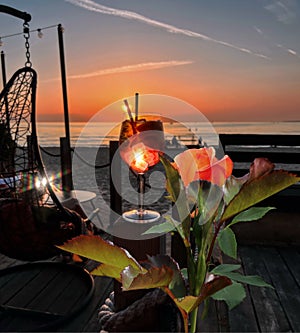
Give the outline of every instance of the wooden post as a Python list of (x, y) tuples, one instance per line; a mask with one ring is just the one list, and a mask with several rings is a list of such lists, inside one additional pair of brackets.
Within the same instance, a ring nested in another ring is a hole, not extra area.
[[(118, 147), (119, 146), (118, 141), (110, 141), (109, 145), (109, 149), (110, 171), (110, 197), (111, 195), (110, 206), (111, 210), (117, 214), (121, 215), (122, 213), (122, 199), (120, 194), (117, 190), (115, 184), (118, 184), (118, 186), (121, 190), (121, 176), (120, 172), (121, 166), (121, 162), (119, 154), (117, 156), (116, 154)], [(112, 162), (114, 158), (114, 166), (117, 170), (118, 171), (114, 173), (114, 180), (113, 182), (112, 175)], [(113, 223), (116, 219), (115, 214), (112, 214), (111, 219), (111, 223)]]
[(62, 184), (62, 190), (65, 191), (69, 191), (73, 190), (72, 171), (72, 159), (71, 152), (68, 139), (64, 137), (60, 137), (60, 146), (61, 164)]
[(70, 136), (69, 119), (68, 102), (67, 89), (66, 74), (65, 57), (64, 53), (63, 32), (63, 28), (61, 24), (59, 24), (57, 29), (58, 31), (59, 51), (60, 58), (61, 78), (62, 87), (63, 99), (64, 112), (65, 130), (65, 135), (68, 141), (68, 142), (70, 146)]
[[(113, 181), (110, 173), (110, 186), (111, 202), (110, 200), (111, 209), (116, 213), (112, 213), (112, 216), (116, 217), (118, 213), (118, 218), (111, 221), (114, 235), (118, 235), (125, 231), (128, 237), (135, 234), (135, 233), (140, 234), (148, 229), (150, 227), (145, 224), (138, 226), (134, 223), (126, 222), (120, 216), (122, 213), (122, 198), (119, 192), (114, 185), (117, 183), (120, 190), (121, 186), (121, 163), (120, 156), (115, 156), (118, 148), (118, 141), (110, 141), (110, 161), (111, 163), (114, 157), (114, 163), (113, 167), (119, 171), (114, 173), (114, 177), (118, 177)], [(152, 255), (159, 254), (161, 249), (160, 245), (161, 241), (160, 237), (156, 237), (151, 239), (135, 240), (113, 236), (113, 243), (127, 250), (139, 261), (147, 259), (147, 255)], [(131, 304), (136, 300), (141, 298), (148, 290), (128, 291), (122, 292), (120, 283), (115, 282), (114, 288), (115, 296), (115, 303), (116, 311), (119, 311), (125, 308)], [(126, 227), (124, 231), (124, 223), (126, 223)], [(140, 230), (136, 229), (140, 228)]]
[[(113, 243), (127, 250), (133, 257), (139, 261), (143, 261), (147, 259), (147, 255), (155, 255), (160, 253), (160, 237), (144, 240), (132, 240), (120, 238), (114, 236)], [(117, 311), (123, 310), (135, 301), (143, 297), (150, 290), (121, 291), (121, 284), (115, 280), (114, 287), (114, 304)], [(120, 222), (123, 223), (131, 223), (129, 222)]]

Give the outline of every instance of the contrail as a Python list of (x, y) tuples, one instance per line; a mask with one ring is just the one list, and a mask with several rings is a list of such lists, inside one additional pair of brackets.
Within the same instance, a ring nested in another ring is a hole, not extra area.
[(276, 46), (276, 47), (281, 49), (289, 54), (298, 57), (296, 58), (300, 58), (300, 56), (297, 51), (296, 51), (293, 49), (287, 47), (279, 43), (274, 44), (266, 34), (259, 28), (255, 26), (253, 27), (257, 32), (257, 33), (261, 35), (264, 38), (270, 43), (271, 43)]
[[(142, 63), (131, 65), (127, 65), (118, 67), (108, 68), (84, 74), (70, 75), (68, 75), (68, 79), (83, 79), (88, 78), (105, 75), (139, 71), (152, 70), (164, 68), (169, 67), (185, 65), (191, 64), (194, 62), (192, 61), (186, 60), (180, 61), (173, 60), (169, 61), (153, 62)], [(48, 82), (58, 80), (60, 79), (56, 78), (54, 79), (45, 80), (42, 82)]]
[(262, 54), (254, 52), (248, 49), (237, 46), (230, 43), (212, 38), (206, 35), (195, 32), (177, 27), (172, 25), (157, 21), (134, 12), (130, 11), (117, 9), (98, 4), (91, 0), (65, 0), (65, 1), (88, 10), (101, 13), (139, 21), (147, 24), (167, 30), (168, 32), (175, 33), (183, 35), (190, 37), (199, 38), (211, 42), (235, 49), (239, 51), (257, 56), (262, 58), (269, 59), (268, 57)]

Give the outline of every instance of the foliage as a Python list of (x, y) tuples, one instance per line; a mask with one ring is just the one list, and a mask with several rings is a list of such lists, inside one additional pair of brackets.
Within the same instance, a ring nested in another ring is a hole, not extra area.
[[(149, 257), (147, 262), (141, 265), (125, 250), (94, 236), (80, 236), (64, 244), (60, 248), (98, 261), (102, 264), (91, 273), (93, 274), (113, 277), (122, 283), (123, 290), (129, 290), (149, 288), (161, 288), (171, 297), (181, 313), (185, 324), (185, 331), (188, 332), (188, 320), (190, 315), (191, 333), (196, 331), (197, 312), (199, 304), (211, 297), (218, 300), (225, 300), (231, 309), (242, 301), (246, 295), (243, 284), (249, 284), (262, 287), (272, 287), (257, 276), (245, 276), (239, 273), (240, 265), (231, 265), (221, 264), (215, 267), (211, 263), (213, 250), (217, 243), (224, 253), (233, 258), (237, 258), (237, 244), (232, 228), (233, 224), (259, 220), (274, 207), (259, 207), (253, 206), (268, 197), (297, 182), (300, 178), (281, 170), (274, 170), (274, 165), (266, 159), (260, 158), (255, 160), (251, 166), (248, 174), (241, 178), (237, 178), (232, 175), (233, 163), (227, 155), (220, 160), (216, 159), (213, 147), (188, 150), (176, 156), (173, 163), (161, 155), (161, 161), (164, 166), (166, 174), (166, 188), (177, 212), (177, 218), (167, 216), (164, 222), (157, 226), (150, 228), (146, 233), (163, 233), (171, 231), (177, 231), (181, 237), (186, 250), (187, 268), (182, 270), (172, 258), (164, 255)], [(187, 272), (187, 284), (182, 272)]]

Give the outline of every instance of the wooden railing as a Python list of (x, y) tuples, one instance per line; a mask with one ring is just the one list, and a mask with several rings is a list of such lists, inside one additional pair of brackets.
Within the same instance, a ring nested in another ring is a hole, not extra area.
[[(251, 162), (258, 157), (265, 157), (275, 164), (275, 169), (283, 169), (298, 175), (300, 175), (300, 135), (284, 135), (262, 134), (219, 134), (220, 144), (225, 154), (228, 154), (234, 163), (233, 175), (238, 177), (244, 175), (248, 172)], [(271, 197), (267, 202), (263, 202), (263, 204), (273, 204), (280, 209), (291, 211), (300, 211), (300, 207), (299, 203), (300, 197), (300, 182), (290, 187)]]

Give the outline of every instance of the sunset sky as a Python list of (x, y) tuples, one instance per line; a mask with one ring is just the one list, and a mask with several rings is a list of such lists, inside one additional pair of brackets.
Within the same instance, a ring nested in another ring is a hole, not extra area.
[[(65, 55), (67, 67), (70, 120), (85, 121), (109, 104), (138, 92), (142, 94), (159, 94), (173, 96), (193, 105), (211, 121), (265, 121), (300, 120), (300, 0), (121, 0), (2, 0), (1, 4), (11, 6), (31, 14), (30, 30), (42, 29), (43, 38), (38, 38), (37, 32), (31, 32), (31, 51), (33, 67), (38, 71), (38, 96), (37, 105), (38, 119), (53, 121), (63, 120), (63, 109), (60, 76), (57, 32), (56, 25), (61, 23), (64, 28)], [(24, 41), (22, 36), (6, 37), (12, 34), (22, 32), (22, 21), (6, 14), (0, 13), (0, 34), (3, 44), (0, 48), (6, 54), (7, 78), (19, 67), (23, 66), (25, 61)]]

